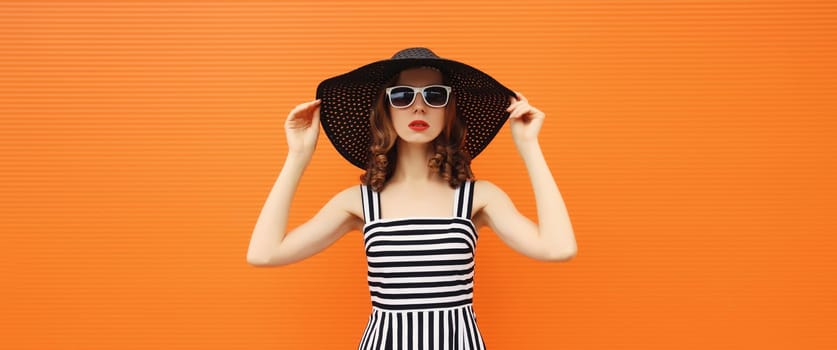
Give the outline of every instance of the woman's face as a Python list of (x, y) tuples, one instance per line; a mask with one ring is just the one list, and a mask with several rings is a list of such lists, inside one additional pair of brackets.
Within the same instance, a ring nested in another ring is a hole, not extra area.
[[(409, 143), (429, 143), (439, 135), (445, 127), (445, 107), (432, 107), (427, 105), (421, 95), (417, 94), (413, 103), (405, 108), (395, 108), (387, 102), (395, 131), (402, 140)], [(443, 84), (441, 72), (428, 68), (411, 68), (401, 72), (398, 80), (395, 85), (405, 85), (415, 87), (423, 87), (436, 84)]]

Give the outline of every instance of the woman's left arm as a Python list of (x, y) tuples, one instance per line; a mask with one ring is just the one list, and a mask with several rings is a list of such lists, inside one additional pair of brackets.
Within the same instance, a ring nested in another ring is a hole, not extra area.
[(486, 190), (488, 197), (482, 212), (483, 219), (509, 246), (523, 254), (538, 260), (553, 261), (569, 260), (576, 255), (577, 247), (573, 230), (566, 207), (555, 181), (542, 153), (537, 137), (546, 115), (541, 111), (531, 106), (522, 94), (517, 93), (517, 98), (511, 98), (509, 122), (514, 142), (527, 168), (535, 196), (538, 218), (537, 225), (517, 211), (510, 199), (502, 190), (489, 183), (485, 183), (482, 187)]

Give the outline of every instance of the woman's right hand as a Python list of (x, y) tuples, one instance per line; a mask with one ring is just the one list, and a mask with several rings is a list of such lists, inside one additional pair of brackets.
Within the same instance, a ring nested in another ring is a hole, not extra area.
[(319, 133), (320, 113), (320, 99), (298, 104), (289, 114), (285, 122), (285, 128), (288, 145), (288, 152), (301, 155), (308, 158), (312, 156), (314, 151)]

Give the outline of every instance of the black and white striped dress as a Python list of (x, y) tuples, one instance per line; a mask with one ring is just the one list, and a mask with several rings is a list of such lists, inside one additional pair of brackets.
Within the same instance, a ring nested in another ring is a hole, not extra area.
[(372, 311), (358, 349), (399, 349), (424, 350), (485, 349), (472, 305), (473, 296), (474, 254), (478, 236), (474, 224), (470, 221), (473, 195), (473, 181), (467, 181), (456, 190), (454, 198), (454, 214), (450, 217), (417, 217), (382, 219), (380, 215), (380, 195), (366, 186), (361, 187), (365, 223), (363, 231), (368, 268), (368, 281), (372, 303)]

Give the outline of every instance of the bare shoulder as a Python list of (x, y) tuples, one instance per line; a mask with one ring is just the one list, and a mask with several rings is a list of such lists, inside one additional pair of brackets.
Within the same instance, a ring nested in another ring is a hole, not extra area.
[(356, 217), (358, 219), (362, 220), (363, 216), (362, 210), (361, 191), (359, 185), (352, 185), (339, 192), (333, 197), (331, 201), (340, 208)]
[(474, 194), (475, 206), (478, 201), (486, 201), (491, 198), (497, 195), (505, 193), (502, 189), (495, 184), (487, 180), (478, 180), (474, 182)]
[(472, 207), (474, 222), (479, 226), (481, 226), (483, 217), (483, 209), (490, 203), (498, 198), (502, 198), (506, 196), (503, 190), (493, 183), (487, 180), (478, 180), (474, 182), (474, 196), (473, 209)]

